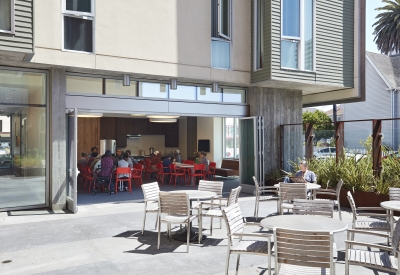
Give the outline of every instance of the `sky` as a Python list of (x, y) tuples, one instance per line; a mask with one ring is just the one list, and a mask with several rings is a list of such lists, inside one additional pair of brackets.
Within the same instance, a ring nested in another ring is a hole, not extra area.
[[(375, 43), (374, 42), (374, 38), (373, 33), (374, 29), (372, 26), (376, 20), (375, 18), (378, 14), (379, 12), (375, 10), (376, 8), (384, 6), (384, 2), (383, 4), (381, 0), (366, 0), (366, 51), (372, 52), (379, 53), (379, 52)], [(327, 106), (323, 106), (315, 107), (318, 109), (325, 111), (332, 109), (332, 105), (325, 105)]]

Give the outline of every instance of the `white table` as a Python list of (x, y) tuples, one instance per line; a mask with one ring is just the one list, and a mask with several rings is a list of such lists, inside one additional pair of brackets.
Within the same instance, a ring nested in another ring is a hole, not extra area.
[(400, 201), (399, 201), (391, 200), (393, 201), (389, 201), (381, 202), (380, 205), (381, 207), (390, 211), (390, 224), (391, 236), (393, 236), (394, 226), (394, 211), (400, 211)]
[[(314, 183), (306, 183), (306, 188), (307, 190), (311, 190), (313, 198), (314, 199), (316, 199), (316, 194), (315, 190), (322, 188), (320, 187), (322, 186)], [(280, 184), (275, 184), (274, 187), (279, 188)], [(296, 184), (300, 184), (298, 183), (293, 183)]]
[[(194, 166), (195, 165), (191, 164), (175, 163), (175, 164), (177, 168), (181, 168), (190, 169), (192, 174), (194, 173)], [(191, 186), (195, 187), (195, 178), (192, 178), (190, 184)]]
[[(201, 200), (210, 199), (218, 195), (217, 194), (217, 193), (209, 191), (191, 190), (177, 190), (175, 191), (169, 191), (172, 193), (184, 193), (188, 194), (190, 202), (192, 202), (192, 200)], [(180, 241), (185, 242), (187, 241), (187, 232), (184, 230), (183, 232), (178, 234), (174, 234), (173, 238)], [(192, 227), (190, 223), (190, 239), (191, 243), (192, 241), (194, 242), (198, 241), (198, 233), (192, 230)], [(203, 241), (208, 236), (203, 235)]]
[(278, 216), (274, 216), (262, 219), (261, 224), (262, 227), (270, 229), (279, 228), (291, 230), (304, 231), (309, 231), (328, 232), (335, 233), (339, 232), (344, 231), (349, 227), (345, 222), (331, 218), (326, 217), (322, 216), (300, 215), (280, 215)]

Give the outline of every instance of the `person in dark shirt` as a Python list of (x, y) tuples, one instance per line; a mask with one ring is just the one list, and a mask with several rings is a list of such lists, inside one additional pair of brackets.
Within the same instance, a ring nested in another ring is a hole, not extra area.
[(164, 168), (163, 167), (163, 171), (169, 173), (170, 171), (170, 164), (172, 164), (171, 157), (170, 155), (167, 155), (165, 159), (163, 160), (162, 164)]
[(98, 155), (98, 153), (97, 152), (93, 152), (91, 155), (91, 156), (88, 161), (87, 166), (90, 166), (93, 161), (95, 160)]

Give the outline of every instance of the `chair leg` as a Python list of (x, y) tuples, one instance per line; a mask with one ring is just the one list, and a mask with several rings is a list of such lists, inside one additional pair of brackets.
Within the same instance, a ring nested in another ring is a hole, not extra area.
[(157, 212), (156, 220), (155, 225), (155, 229), (157, 229), (157, 226), (159, 218), (159, 213)]
[(200, 245), (202, 238), (202, 216), (199, 216), (198, 219), (198, 225), (199, 229), (198, 238), (198, 242)]
[(161, 224), (160, 217), (158, 217), (159, 221), (158, 219), (158, 251), (160, 248), (160, 236)]
[(348, 245), (346, 245), (345, 248), (346, 249), (345, 252), (345, 275), (349, 275), (349, 270), (348, 255)]
[(142, 235), (144, 235), (145, 224), (146, 218), (146, 212), (147, 202), (145, 202), (144, 216), (142, 230)]
[(212, 237), (212, 231), (213, 225), (212, 227), (213, 223), (213, 217), (211, 217), (210, 230), (210, 234)]
[(256, 205), (257, 203), (256, 212), (256, 221), (258, 219), (259, 205), (259, 200), (257, 200)]
[(255, 217), (256, 215), (257, 201), (257, 197), (255, 201), (254, 215)]
[[(229, 266), (230, 254), (230, 248), (228, 244), (228, 251), (227, 255), (226, 264), (225, 275), (228, 275)], [(229, 235), (228, 238), (230, 238)]]
[(340, 206), (340, 202), (338, 199), (338, 207), (339, 217), (341, 221), (342, 219), (341, 210)]
[(187, 254), (189, 251), (190, 236), (190, 220), (187, 225)]
[(239, 265), (240, 257), (241, 254), (238, 254), (236, 268), (236, 275), (238, 274)]

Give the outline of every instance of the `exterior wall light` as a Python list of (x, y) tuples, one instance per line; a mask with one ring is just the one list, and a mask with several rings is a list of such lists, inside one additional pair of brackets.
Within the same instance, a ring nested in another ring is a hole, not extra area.
[(130, 86), (130, 76), (126, 74), (124, 74), (123, 77), (123, 86)]
[(177, 88), (177, 79), (173, 78), (170, 80), (170, 89), (172, 90), (176, 90)]
[(212, 85), (212, 93), (218, 93), (219, 92), (218, 89), (218, 83), (217, 82), (213, 82)]

